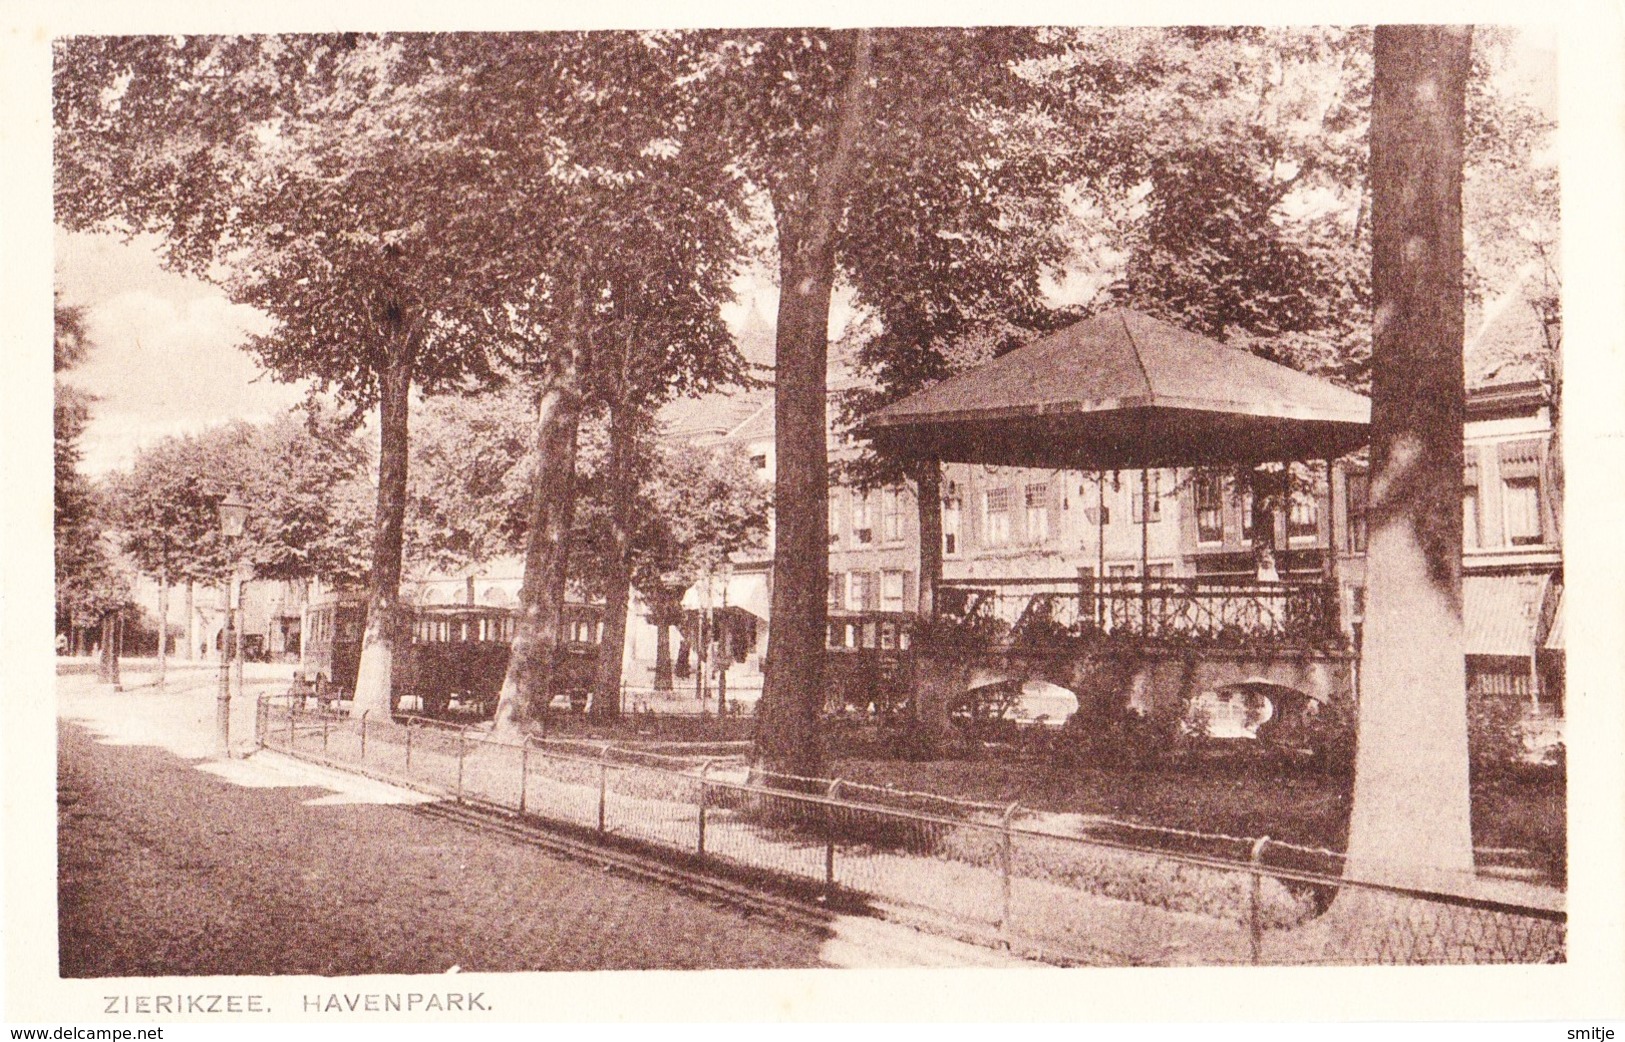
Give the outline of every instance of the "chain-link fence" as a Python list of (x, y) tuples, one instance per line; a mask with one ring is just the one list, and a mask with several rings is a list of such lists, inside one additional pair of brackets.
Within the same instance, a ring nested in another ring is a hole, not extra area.
[(262, 744), (401, 781), (459, 802), (496, 807), (583, 832), (685, 854), (749, 872), (765, 872), (835, 896), (854, 896), (1055, 961), (1111, 964), (1414, 963), (1549, 962), (1564, 959), (1566, 914), (1520, 895), (1484, 895), (1481, 880), (1455, 889), (1411, 889), (1346, 879), (1339, 853), (1272, 841), (1088, 820), (1067, 832), (1051, 815), (849, 782), (754, 773), (734, 761), (666, 756), (581, 741), (505, 741), (474, 725), (460, 728), (421, 719), (353, 719), (304, 709), (297, 699), (262, 706)]

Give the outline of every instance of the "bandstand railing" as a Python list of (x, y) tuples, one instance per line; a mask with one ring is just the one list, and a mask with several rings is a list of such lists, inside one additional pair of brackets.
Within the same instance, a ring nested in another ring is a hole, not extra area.
[(1004, 578), (943, 580), (937, 591), (938, 621), (976, 629), (997, 643), (1034, 645), (1095, 637), (1137, 638), (1149, 641), (1208, 641), (1221, 644), (1319, 645), (1340, 640), (1336, 584), (1321, 580), (1245, 581), (1200, 577)]

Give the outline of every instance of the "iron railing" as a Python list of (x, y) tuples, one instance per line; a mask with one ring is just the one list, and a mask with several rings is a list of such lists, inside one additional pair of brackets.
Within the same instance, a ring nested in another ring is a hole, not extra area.
[(1011, 644), (1040, 645), (1070, 640), (1123, 636), (1144, 640), (1200, 641), (1240, 645), (1260, 643), (1315, 645), (1340, 641), (1336, 584), (1318, 581), (1243, 582), (1199, 577), (1137, 577), (943, 580), (937, 594), (939, 621), (978, 631), (989, 641)]
[(297, 698), (261, 703), (260, 744), (399, 782), (445, 799), (518, 813), (531, 820), (810, 886), (830, 897), (860, 897), (900, 916), (1005, 944), (1025, 954), (1061, 963), (1138, 964), (1470, 963), (1562, 961), (1567, 917), (1558, 908), (1346, 879), (1323, 869), (1338, 854), (1273, 841), (1117, 825), (1069, 832), (1018, 805), (978, 804), (842, 781), (753, 774), (738, 762), (658, 756), (595, 743), (500, 739), (478, 726), (457, 727), (424, 720), (350, 719), (308, 709)]
[(509, 811), (543, 823), (689, 857), (720, 867), (769, 874), (836, 896), (860, 896), (903, 915), (1004, 944), (1049, 961), (1103, 964), (1296, 964), (1300, 962), (1538, 962), (1563, 960), (1567, 922), (1562, 910), (1502, 899), (1409, 889), (1341, 878), (1337, 853), (1278, 842), (1112, 823), (1071, 830), (1017, 805), (988, 805), (848, 782), (750, 773), (737, 761), (659, 756), (583, 741), (500, 740), (485, 730), (417, 719), (348, 719), (285, 700), (262, 702), (261, 745), (376, 775), (452, 801)]

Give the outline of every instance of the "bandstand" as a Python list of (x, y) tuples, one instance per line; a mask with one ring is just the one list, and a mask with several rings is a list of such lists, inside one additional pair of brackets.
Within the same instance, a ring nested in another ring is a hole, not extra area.
[[(1330, 496), (1334, 463), (1368, 442), (1370, 400), (1351, 391), (1140, 313), (1116, 309), (1074, 324), (880, 410), (864, 426), (878, 451), (903, 460), (1094, 472), (1098, 489), (1107, 473), (1169, 468), (1256, 468), (1272, 464), (1323, 464)], [(1315, 703), (1353, 694), (1355, 660), (1341, 616), (1336, 554), (1329, 545), (1320, 576), (1250, 579), (1147, 575), (1150, 482), (1141, 478), (1141, 567), (1137, 577), (1105, 577), (1104, 559), (1094, 575), (943, 581), (922, 553), (921, 583), (931, 583), (932, 617), (915, 649), (916, 706), (940, 714), (976, 673), (1001, 672), (1014, 679), (1039, 678), (1085, 693), (1106, 694), (1141, 712), (1178, 710), (1202, 692), (1249, 686), (1298, 691)]]

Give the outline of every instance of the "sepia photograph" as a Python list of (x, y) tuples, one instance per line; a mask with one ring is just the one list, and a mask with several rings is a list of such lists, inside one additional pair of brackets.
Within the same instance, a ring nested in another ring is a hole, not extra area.
[[(616, 1019), (825, 1019), (918, 983), (890, 1014), (945, 1018), (1055, 986), (1122, 990), (1118, 970), (1197, 973), (1188, 1000), (1287, 979), (1396, 981), (1376, 1010), (1463, 1010), (1512, 979), (1549, 996), (1548, 1016), (1620, 1010), (1619, 707), (1617, 608), (1617, 557), (1590, 556), (1618, 453), (1614, 372), (1566, 348), (1565, 303), (1619, 270), (1572, 256), (1575, 186), (1559, 104), (1562, 25), (1331, 23), (732, 26), (733, 16), (672, 27), (242, 32), (59, 30), (40, 35), (41, 243), (25, 305), (42, 314), (48, 251), (53, 323), (51, 464), (31, 414), (30, 466), (53, 484), (52, 530), (21, 556), (54, 584), (53, 630), (44, 631), (43, 588), (7, 606), (40, 619), (7, 637), (44, 676), (26, 770), (41, 794), (26, 819), (8, 803), (8, 1019), (139, 1024), (547, 1020), (560, 1010), (523, 997), (574, 991), (573, 1018), (611, 1016), (589, 996), (638, 993)], [(1602, 323), (1578, 310), (1592, 353), (1619, 353), (1617, 291)], [(1262, 1020), (1315, 1009), (1300, 997), (1225, 1015)], [(40, 923), (21, 984), (18, 897)], [(699, 996), (760, 989), (745, 1005), (698, 1008)], [(44, 349), (30, 337), (15, 357), (43, 375)]]

